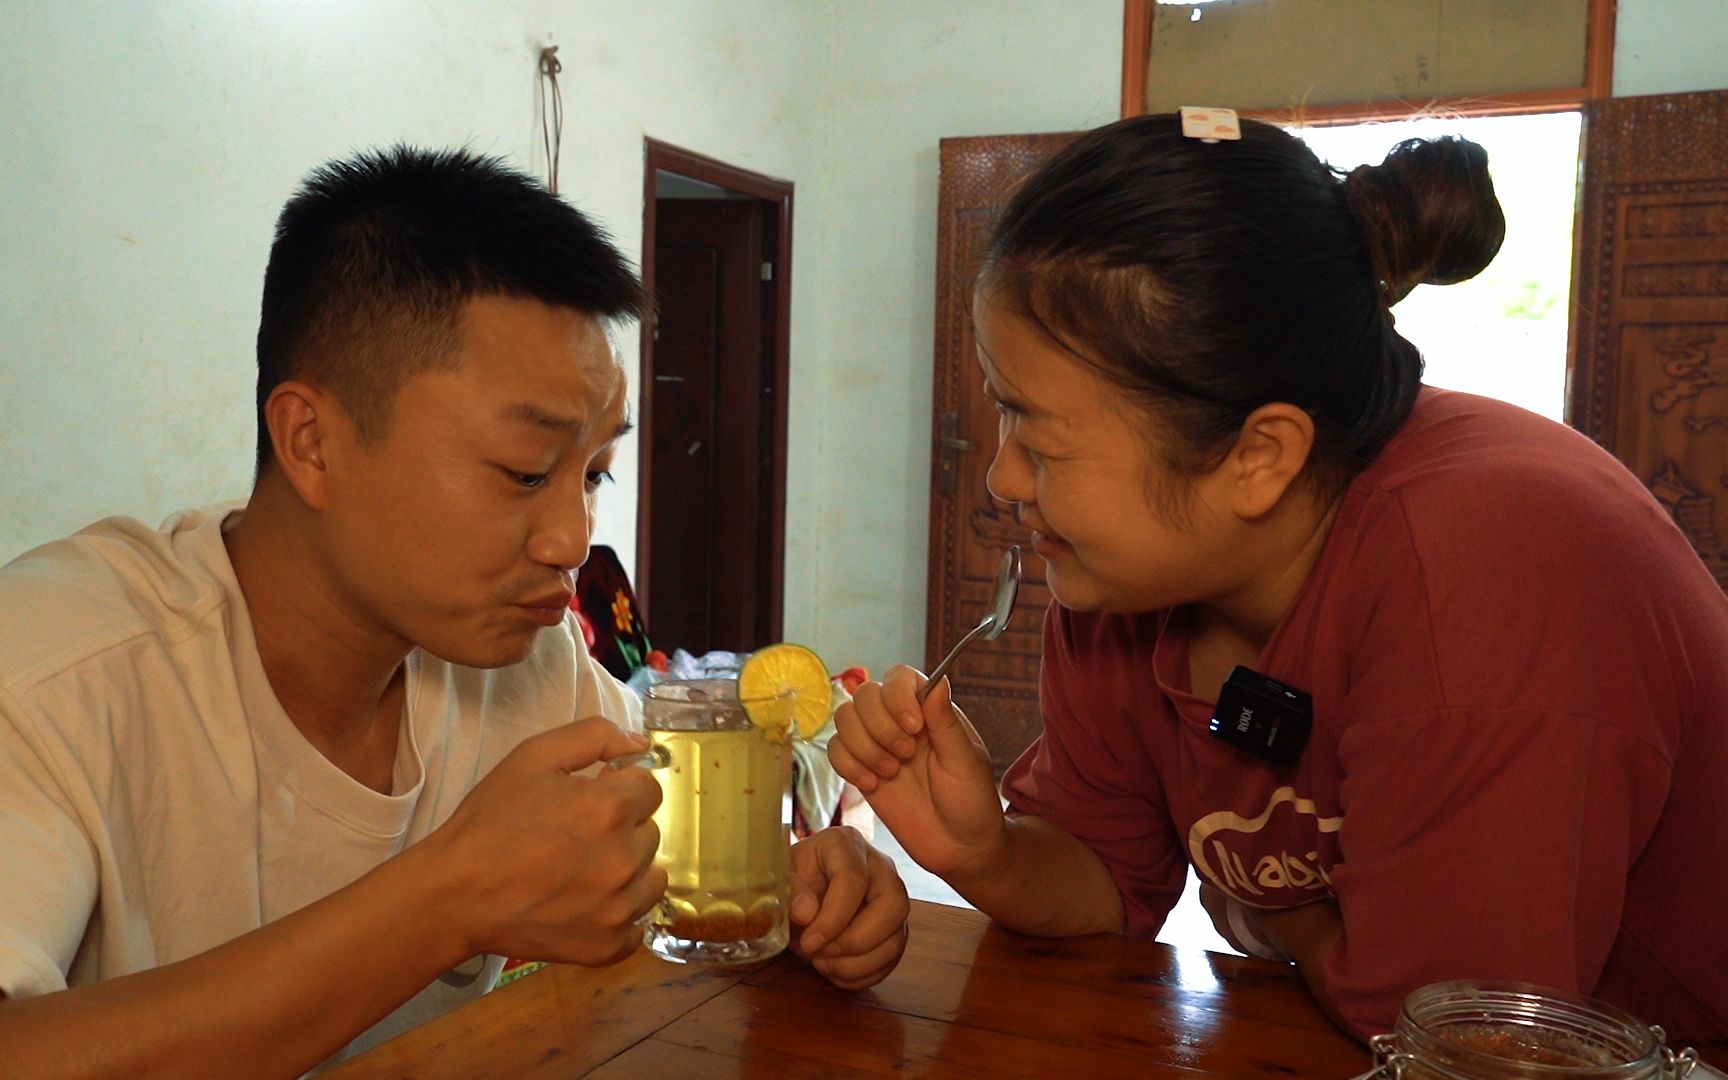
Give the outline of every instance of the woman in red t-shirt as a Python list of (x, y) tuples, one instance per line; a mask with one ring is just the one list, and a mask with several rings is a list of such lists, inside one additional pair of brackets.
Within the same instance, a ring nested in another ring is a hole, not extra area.
[(1169, 115), (1128, 119), (1082, 136), (1021, 185), (998, 221), (973, 303), (981, 378), (1002, 420), (988, 486), (1029, 527), (1055, 601), (1046, 620), (1041, 695), (1045, 731), (1004, 779), (1005, 813), (978, 736), (941, 686), (919, 706), (920, 673), (898, 667), (840, 711), (829, 755), (914, 858), (999, 922), (1031, 934), (1156, 933), (1192, 865), (1218, 930), (1243, 950), (1293, 961), (1327, 1013), (1358, 1036), (1389, 1029), (1403, 996), (1420, 984), (1452, 977), (1511, 977), (1603, 996), (1685, 1038), (1728, 1038), (1728, 937), (1710, 904), (1727, 887), (1728, 819), (1717, 805), (1728, 766), (1728, 603), (1668, 516), (1634, 477), (1577, 433), (1498, 402), (1423, 388), (1420, 352), (1396, 332), (1388, 309), (1418, 283), (1449, 284), (1476, 275), (1497, 253), (1505, 227), (1480, 146), (1458, 139), (1404, 142), (1381, 164), (1338, 176), (1288, 133), (1250, 120), (1236, 142), (1195, 140)]

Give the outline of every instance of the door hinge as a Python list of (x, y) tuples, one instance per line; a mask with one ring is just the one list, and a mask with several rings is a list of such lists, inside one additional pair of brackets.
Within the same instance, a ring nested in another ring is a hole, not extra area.
[(765, 282), (773, 281), (773, 264), (768, 261), (762, 261), (760, 271), (761, 280)]

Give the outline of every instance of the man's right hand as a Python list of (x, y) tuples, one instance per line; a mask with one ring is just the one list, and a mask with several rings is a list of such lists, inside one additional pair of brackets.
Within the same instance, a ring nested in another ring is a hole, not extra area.
[(925, 681), (923, 674), (905, 665), (889, 669), (883, 682), (860, 684), (851, 702), (841, 706), (836, 715), (837, 736), (829, 744), (829, 757), (839, 776), (859, 787), (876, 813), (915, 861), (932, 873), (951, 880), (988, 872), (1002, 859), (1007, 842), (1007, 825), (984, 744), (962, 712), (951, 703), (949, 683), (944, 678), (921, 704), (915, 694)]
[(647, 748), (646, 740), (596, 716), (539, 734), (522, 742), (476, 785), (447, 822), (409, 852), (431, 858), (426, 865), (447, 890), (444, 906), (464, 932), (471, 954), (488, 953), (598, 966), (620, 960), (642, 943), (642, 931), (636, 920), (660, 902), (668, 880), (653, 862), (660, 834), (651, 817), (662, 797), (658, 782), (644, 768), (604, 768), (594, 777), (575, 775), (594, 763)]

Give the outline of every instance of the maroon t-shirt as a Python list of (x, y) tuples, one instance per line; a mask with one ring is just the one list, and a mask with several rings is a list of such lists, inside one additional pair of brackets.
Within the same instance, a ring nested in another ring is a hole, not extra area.
[(1365, 1034), (1390, 1029), (1404, 995), (1419, 985), (1450, 978), (1514, 978), (1598, 995), (1683, 1039), (1728, 1038), (1728, 622), (1728, 601), (1661, 504), (1619, 463), (1575, 431), (1499, 402), (1430, 389), (1377, 461), (1350, 484), (1318, 560), (1255, 669), (1312, 694), (1314, 728), (1300, 759), (1283, 770), (1223, 743), (1206, 730), (1215, 704), (1188, 692), (1186, 616), (1179, 610), (1132, 616), (1049, 609), (1041, 679), (1045, 731), (1004, 779), (1011, 811), (1049, 819), (1089, 844), (1116, 878), (1131, 934), (1156, 934), (1194, 864), (1202, 878), (1248, 904), (1282, 908), (1330, 897), (1341, 909), (1344, 935), (1325, 965), (1329, 985), (1346, 1016)]

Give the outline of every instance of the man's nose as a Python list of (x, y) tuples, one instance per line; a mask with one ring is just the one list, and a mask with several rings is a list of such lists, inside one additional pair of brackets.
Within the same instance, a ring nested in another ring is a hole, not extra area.
[(528, 554), (535, 562), (564, 571), (573, 571), (585, 562), (588, 554), (591, 534), (590, 514), (584, 498), (557, 500), (538, 521), (529, 541)]

